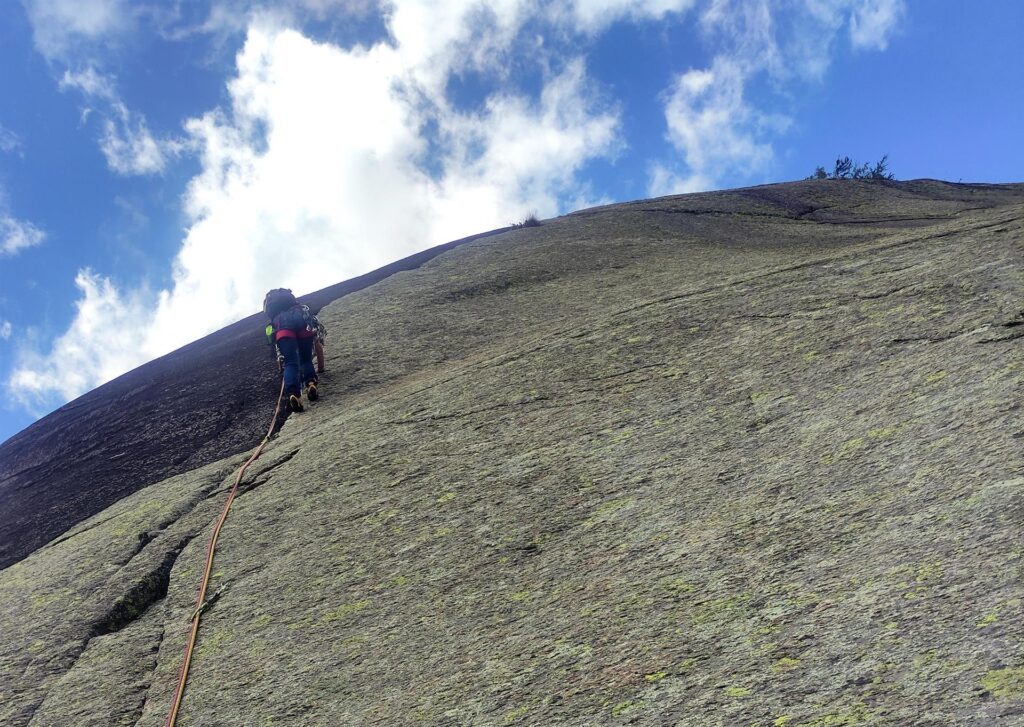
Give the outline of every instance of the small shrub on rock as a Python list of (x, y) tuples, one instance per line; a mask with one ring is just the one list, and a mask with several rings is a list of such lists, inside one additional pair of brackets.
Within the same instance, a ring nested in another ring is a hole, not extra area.
[(884, 154), (881, 159), (873, 165), (868, 163), (858, 164), (848, 156), (838, 157), (835, 162), (831, 173), (822, 166), (818, 166), (813, 173), (806, 179), (873, 179), (892, 180), (896, 178), (888, 169), (888, 156)]
[(538, 227), (542, 225), (535, 212), (531, 212), (528, 216), (519, 222), (513, 223), (509, 226), (513, 228)]

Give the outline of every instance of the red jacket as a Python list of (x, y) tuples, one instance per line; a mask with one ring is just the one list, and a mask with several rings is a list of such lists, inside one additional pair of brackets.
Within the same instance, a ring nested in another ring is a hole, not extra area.
[(275, 343), (282, 338), (304, 338), (315, 337), (316, 335), (315, 331), (303, 330), (298, 332), (288, 329), (283, 329), (275, 331), (274, 338)]

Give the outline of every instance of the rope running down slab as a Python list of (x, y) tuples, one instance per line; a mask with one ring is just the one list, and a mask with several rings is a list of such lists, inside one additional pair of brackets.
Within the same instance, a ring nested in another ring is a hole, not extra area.
[(217, 541), (222, 527), (226, 520), (242, 479), (246, 470), (260, 455), (271, 437), (280, 411), (284, 388), (284, 380), (282, 376), (281, 386), (277, 399), (277, 404), (267, 433), (259, 445), (237, 472), (234, 483), (219, 517), (215, 525), (207, 546), (205, 567), (196, 601), (196, 607), (191, 617), (191, 631), (185, 650), (184, 660), (180, 670), (177, 688), (171, 708), (164, 727), (174, 727), (182, 701), (199, 627), (200, 619), (206, 604), (206, 594), (209, 583)]

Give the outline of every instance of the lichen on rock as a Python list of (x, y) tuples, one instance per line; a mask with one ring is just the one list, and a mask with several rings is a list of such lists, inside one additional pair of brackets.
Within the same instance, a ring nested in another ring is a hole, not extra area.
[[(323, 308), (332, 336), (321, 401), (285, 423), (248, 479), (220, 538), (212, 586), (223, 594), (205, 613), (179, 724), (771, 725), (1011, 724), (1022, 707), (1021, 470), (1019, 402), (1024, 366), (1018, 320), (1024, 297), (1024, 187), (919, 183), (806, 182), (608, 206), (465, 244)], [(174, 687), (208, 531), (237, 456), (152, 485), (121, 501), (0, 574), (0, 723), (162, 725)]]

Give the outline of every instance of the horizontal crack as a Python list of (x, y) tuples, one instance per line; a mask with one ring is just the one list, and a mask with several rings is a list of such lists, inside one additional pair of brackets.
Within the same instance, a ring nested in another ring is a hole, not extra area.
[(907, 285), (881, 292), (862, 295), (857, 295), (856, 298), (863, 300), (873, 300), (887, 297), (899, 292), (907, 289), (910, 285)]
[(668, 366), (668, 364), (659, 362), (615, 373), (602, 376), (592, 377), (585, 377), (580, 381), (602, 381), (623, 376), (640, 371), (653, 368), (658, 368)]
[(936, 336), (904, 337), (892, 339), (891, 344), (920, 343), (937, 343), (947, 341), (971, 333), (971, 331), (960, 331), (951, 333), (946, 335)]
[[(406, 425), (468, 417), (478, 414), (532, 404), (551, 400), (547, 397), (539, 397), (521, 402), (508, 402), (498, 405), (471, 410), (455, 412), (444, 414), (437, 414), (415, 419), (396, 420), (385, 422), (385, 424), (396, 425)], [(583, 399), (560, 403), (551, 403), (547, 405), (532, 407), (529, 411), (535, 411), (564, 408), (589, 403), (596, 403), (600, 400), (590, 399)], [(586, 392), (594, 390), (583, 389), (579, 392)]]
[(1012, 341), (1017, 339), (1024, 338), (1024, 330), (1018, 331), (1006, 336), (982, 339), (977, 342), (980, 344), (986, 344), (991, 343)]

